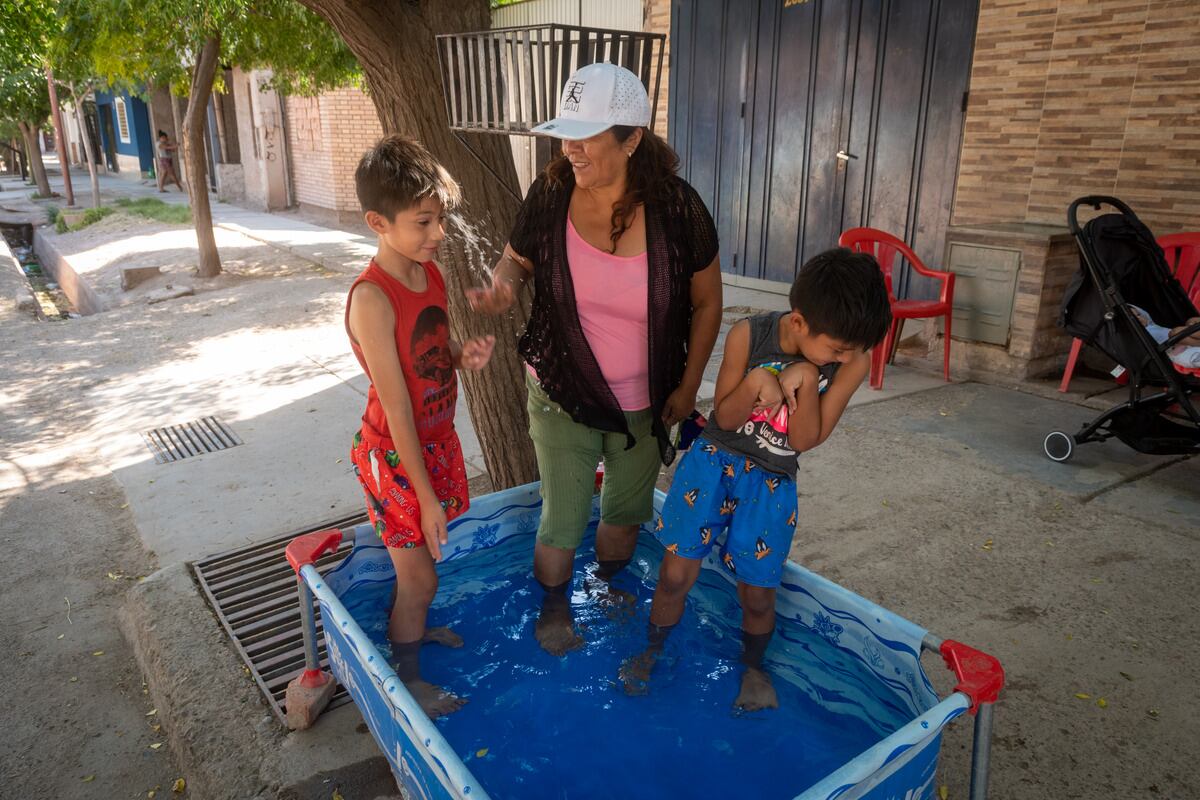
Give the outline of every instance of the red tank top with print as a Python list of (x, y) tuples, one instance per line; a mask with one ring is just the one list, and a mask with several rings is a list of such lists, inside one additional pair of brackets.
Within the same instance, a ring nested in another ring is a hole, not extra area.
[[(415, 292), (387, 273), (373, 260), (352, 284), (346, 305), (345, 326), (354, 353), (367, 376), (371, 376), (361, 349), (350, 330), (349, 315), (354, 290), (360, 283), (367, 282), (377, 286), (388, 297), (394, 312), (396, 349), (411, 402), (418, 439), (423, 443), (446, 440), (454, 435), (454, 417), (457, 394), (457, 379), (452, 360), (445, 284), (438, 267), (432, 261), (423, 264), (428, 284), (423, 292)], [(374, 446), (393, 450), (386, 417), (373, 382), (369, 387), (362, 435)]]

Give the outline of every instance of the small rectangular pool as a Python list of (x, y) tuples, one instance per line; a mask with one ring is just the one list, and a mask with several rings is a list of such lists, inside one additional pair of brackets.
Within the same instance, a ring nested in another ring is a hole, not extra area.
[[(995, 660), (950, 642), (948, 647), (912, 623), (788, 561), (777, 605), (777, 630), (766, 660), (780, 698), (780, 709), (744, 714), (731, 709), (739, 679), (740, 619), (733, 579), (714, 557), (707, 561), (645, 696), (626, 696), (616, 676), (621, 662), (645, 646), (645, 629), (662, 549), (646, 526), (631, 566), (614, 584), (626, 594), (616, 602), (590, 574), (592, 534), (579, 552), (571, 605), (587, 645), (559, 659), (542, 652), (531, 635), (542, 595), (529, 573), (540, 506), (537, 484), (477, 498), (468, 513), (453, 523), (429, 625), (450, 625), (466, 639), (459, 650), (427, 645), (422, 652), (424, 677), (469, 699), (463, 710), (432, 723), (422, 714), (390, 667), (386, 628), (394, 573), (385, 549), (368, 524), (342, 533), (356, 539), (351, 555), (322, 579), (303, 550), (329, 545), (330, 534), (309, 534), (293, 543), (288, 554), (319, 603), (332, 672), (354, 699), (404, 791), (413, 798), (490, 798), (508, 800), (751, 796), (764, 799), (889, 798), (916, 800), (932, 797), (941, 729), (972, 706), (972, 695), (985, 699), (978, 721), (990, 723), (989, 693), (978, 673), (943, 700), (937, 697), (918, 661), (922, 646), (939, 648), (961, 661), (963, 656)], [(986, 743), (991, 730), (977, 730), (977, 765), (986, 777)]]

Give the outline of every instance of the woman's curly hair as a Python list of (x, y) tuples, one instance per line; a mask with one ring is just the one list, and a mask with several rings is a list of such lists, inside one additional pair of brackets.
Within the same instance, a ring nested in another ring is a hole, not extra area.
[[(680, 158), (667, 142), (648, 128), (641, 128), (642, 136), (640, 144), (628, 160), (625, 193), (613, 207), (611, 239), (612, 253), (616, 252), (617, 242), (630, 225), (637, 206), (645, 204), (667, 204), (679, 199), (679, 181), (675, 180)], [(560, 187), (571, 173), (572, 167), (566, 155), (560, 155), (546, 166), (544, 173), (551, 186)], [(618, 125), (610, 129), (619, 143), (626, 142), (638, 127)]]

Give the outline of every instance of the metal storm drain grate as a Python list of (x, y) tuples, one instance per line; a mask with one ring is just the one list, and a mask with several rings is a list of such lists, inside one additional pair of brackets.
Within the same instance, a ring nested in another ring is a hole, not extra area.
[[(296, 575), (286, 560), (285, 549), (294, 538), (305, 533), (335, 528), (345, 529), (368, 519), (364, 513), (292, 533), (257, 544), (207, 557), (192, 564), (195, 575), (219, 620), (280, 722), (287, 720), (284, 696), (288, 682), (304, 670), (304, 650)], [(352, 540), (344, 540), (338, 550), (317, 560), (314, 565), (322, 575), (341, 562), (352, 548)], [(320, 613), (314, 602), (321, 668), (328, 669), (328, 664)], [(333, 707), (350, 701), (347, 691), (339, 685), (329, 707)]]
[(227, 449), (243, 443), (228, 425), (214, 417), (209, 416), (191, 422), (153, 429), (141, 434), (148, 448), (154, 456), (156, 463), (165, 463), (177, 461), (193, 456)]

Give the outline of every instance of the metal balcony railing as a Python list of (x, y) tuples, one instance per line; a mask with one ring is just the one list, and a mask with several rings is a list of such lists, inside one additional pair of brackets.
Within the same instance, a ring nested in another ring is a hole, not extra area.
[(560, 91), (568, 76), (582, 66), (599, 62), (618, 63), (635, 73), (645, 85), (651, 100), (652, 114), (656, 112), (666, 35), (662, 34), (592, 28), (559, 23), (437, 36), (437, 43), (446, 111), (451, 131), (527, 136), (532, 127), (556, 116)]

